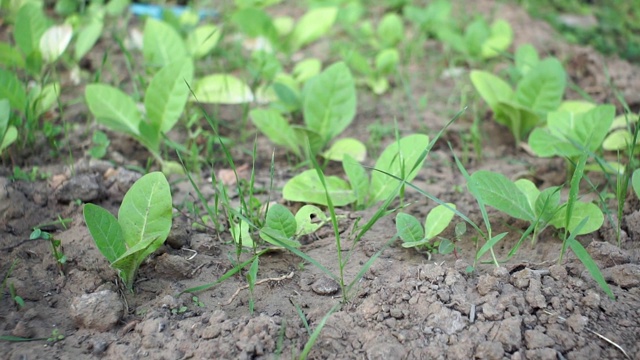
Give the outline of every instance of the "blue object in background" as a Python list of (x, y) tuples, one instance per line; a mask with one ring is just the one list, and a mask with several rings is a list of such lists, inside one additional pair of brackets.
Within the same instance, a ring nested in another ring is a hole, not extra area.
[[(134, 15), (139, 16), (147, 16), (159, 19), (162, 18), (163, 12), (167, 10), (173, 12), (177, 16), (179, 16), (189, 8), (182, 6), (177, 6), (167, 7), (158, 5), (142, 4), (137, 4), (135, 3), (130, 5), (130, 10)], [(198, 11), (199, 16), (200, 20), (207, 18), (212, 18), (217, 16), (218, 12), (212, 9), (203, 9)]]

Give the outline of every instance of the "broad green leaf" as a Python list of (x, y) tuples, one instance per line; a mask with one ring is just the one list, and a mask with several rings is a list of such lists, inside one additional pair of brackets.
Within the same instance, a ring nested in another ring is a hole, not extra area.
[(246, 35), (250, 38), (263, 38), (268, 40), (272, 44), (274, 44), (278, 38), (278, 33), (271, 18), (267, 13), (260, 9), (254, 8), (245, 8), (234, 12), (230, 19), (231, 23), (235, 24), (240, 32)]
[(230, 228), (230, 230), (232, 237), (237, 244), (242, 244), (243, 247), (253, 248), (255, 246), (253, 240), (249, 231), (249, 224), (243, 220), (240, 220), (239, 223), (234, 223)]
[(129, 249), (159, 240), (161, 245), (169, 234), (172, 220), (172, 199), (168, 182), (165, 176), (160, 172), (152, 172), (137, 180), (124, 197), (118, 213), (118, 220), (123, 232), (124, 237)]
[(536, 200), (537, 200), (540, 194), (540, 190), (536, 186), (534, 183), (527, 179), (519, 179), (515, 181), (515, 184), (522, 193), (526, 196), (531, 209), (535, 209)]
[(484, 71), (474, 70), (470, 72), (470, 79), (476, 90), (489, 106), (493, 110), (495, 111), (496, 105), (500, 102), (506, 102), (511, 101), (514, 97), (514, 93), (510, 85), (500, 78), (490, 73)]
[(628, 124), (633, 124), (637, 123), (640, 117), (640, 115), (631, 113), (630, 114), (626, 114), (620, 115), (615, 117), (613, 122), (612, 123), (610, 130), (612, 130), (620, 128), (627, 128)]
[(292, 70), (292, 74), (297, 84), (301, 84), (313, 77), (319, 74), (322, 68), (322, 64), (320, 59), (315, 58), (311, 58), (300, 61), (296, 64)]
[(18, 79), (15, 73), (0, 68), (0, 85), (0, 98), (5, 98), (9, 100), (10, 108), (25, 113), (27, 102), (27, 97), (26, 90), (23, 83)]
[(171, 63), (188, 55), (184, 41), (175, 29), (170, 25), (162, 21), (151, 18), (148, 18), (145, 25), (143, 36), (143, 53), (146, 66), (162, 67)]
[(296, 226), (296, 231), (295, 235), (298, 236), (307, 235), (315, 232), (319, 228), (326, 223), (328, 219), (325, 213), (321, 209), (316, 206), (312, 205), (305, 205), (299, 209), (295, 216)]
[(473, 195), (481, 198), (486, 204), (495, 208), (515, 218), (522, 219), (530, 222), (535, 220), (535, 215), (526, 195), (511, 181), (502, 174), (484, 170), (480, 170), (471, 175), (469, 181), (472, 183), (470, 188), (478, 192)]
[(241, 104), (253, 101), (254, 97), (249, 86), (235, 76), (227, 74), (213, 74), (199, 79), (196, 83), (191, 101), (198, 101), (203, 103), (226, 104)]
[(61, 25), (56, 25), (49, 28), (45, 32), (40, 38), (39, 47), (43, 60), (49, 63), (55, 62), (64, 52), (70, 43), (73, 33), (73, 28), (68, 24)]
[(279, 232), (285, 236), (289, 238), (294, 236), (297, 228), (297, 224), (294, 216), (289, 209), (284, 206), (280, 204), (275, 204), (270, 206), (265, 221), (265, 226), (275, 230)]
[(575, 113), (583, 113), (593, 109), (596, 105), (590, 102), (586, 101), (569, 100), (567, 101), (563, 101), (560, 105), (556, 111), (565, 111)]
[(9, 122), (11, 113), (11, 106), (9, 100), (3, 97), (0, 101), (0, 145), (3, 140), (9, 126)]
[(286, 16), (275, 17), (272, 21), (277, 33), (280, 37), (284, 37), (290, 34), (293, 30), (295, 25), (295, 21), (292, 17)]
[(438, 253), (444, 255), (452, 253), (455, 249), (455, 246), (451, 240), (442, 238), (439, 245), (438, 246)]
[(14, 68), (24, 69), (26, 65), (25, 60), (23, 56), (18, 49), (5, 42), (0, 42), (0, 64), (4, 65), (4, 68), (10, 69)]
[(389, 75), (394, 73), (400, 60), (400, 55), (397, 49), (385, 49), (380, 52), (376, 55), (375, 62), (375, 66), (378, 74), (383, 75)]
[(199, 26), (189, 34), (186, 41), (187, 47), (192, 56), (197, 59), (201, 58), (209, 54), (217, 45), (221, 37), (221, 29), (215, 25), (209, 24)]
[(40, 92), (35, 99), (31, 101), (31, 105), (34, 110), (34, 116), (39, 117), (46, 112), (52, 109), (54, 105), (56, 105), (60, 95), (60, 84), (56, 82), (46, 84)]
[[(289, 180), (285, 185), (283, 189), (283, 196), (284, 200), (318, 204), (327, 206), (327, 200), (325, 190), (317, 174), (316, 170), (311, 169), (305, 171)], [(348, 183), (334, 175), (325, 177), (328, 192), (334, 206), (345, 206), (355, 201), (355, 196)]]
[[(628, 145), (633, 142), (633, 134), (625, 129), (619, 129), (614, 131), (607, 135), (602, 144), (602, 149), (609, 151), (614, 151), (626, 149)], [(640, 136), (636, 141), (636, 145), (640, 144)]]
[(311, 9), (304, 15), (302, 17), (295, 26), (291, 35), (291, 46), (294, 51), (318, 39), (328, 33), (335, 21), (338, 13), (338, 7), (323, 7), (321, 8)]
[(412, 243), (424, 240), (425, 238), (423, 229), (420, 223), (414, 216), (404, 213), (398, 213), (396, 216), (396, 229), (399, 236), (403, 241), (407, 246), (412, 246), (411, 243)]
[(485, 19), (481, 17), (477, 17), (475, 20), (468, 24), (464, 31), (463, 44), (463, 48), (457, 50), (472, 57), (476, 58), (482, 55), (482, 45), (489, 39), (491, 30)]
[(507, 51), (513, 40), (513, 32), (509, 23), (504, 20), (496, 20), (491, 26), (489, 38), (481, 44), (481, 56), (486, 59), (498, 56), (501, 53)]
[(75, 48), (74, 57), (77, 63), (92, 49), (102, 34), (104, 22), (95, 20), (89, 23), (82, 28), (77, 34), (75, 42)]
[[(425, 222), (424, 226), (425, 230), (425, 238), (432, 239), (446, 229), (452, 220), (455, 215), (453, 211), (442, 205), (438, 205), (431, 210), (427, 216)], [(455, 204), (447, 203), (448, 206), (456, 210)]]
[(90, 233), (96, 245), (102, 254), (111, 264), (127, 251), (126, 243), (120, 226), (117, 219), (110, 212), (103, 208), (89, 203), (84, 205), (83, 212), (85, 222)]
[(533, 207), (537, 216), (546, 224), (555, 216), (559, 209), (560, 205), (560, 187), (551, 187), (542, 191), (538, 197)]
[(525, 44), (518, 47), (515, 54), (515, 65), (519, 72), (521, 76), (526, 75), (530, 70), (538, 65), (540, 61), (538, 53), (534, 46), (530, 44)]
[[(597, 205), (578, 201), (574, 205), (569, 225), (567, 230), (572, 234), (583, 219), (587, 218), (589, 219), (576, 235), (584, 235), (598, 230), (603, 224), (604, 220), (604, 216), (601, 209)], [(564, 208), (559, 211), (556, 214), (549, 222), (550, 224), (559, 229), (564, 228), (566, 220), (566, 212)]]
[(358, 140), (354, 138), (342, 138), (333, 143), (331, 147), (322, 154), (324, 158), (335, 161), (342, 161), (345, 155), (349, 155), (359, 162), (363, 162), (366, 157), (366, 147), (363, 143)]
[(509, 102), (499, 102), (494, 109), (494, 115), (496, 122), (500, 123), (506, 126), (511, 130), (514, 137), (518, 142), (523, 140), (530, 131), (539, 125), (542, 121), (540, 116), (528, 109), (516, 104)]
[(632, 178), (632, 187), (637, 197), (640, 198), (640, 169), (636, 169), (633, 173)]
[(299, 157), (301, 156), (300, 145), (297, 141), (298, 138), (293, 129), (280, 113), (272, 109), (255, 109), (250, 111), (249, 115), (255, 126), (275, 144), (281, 146), (285, 147)]
[(189, 87), (192, 83), (194, 70), (191, 58), (183, 58), (165, 66), (154, 75), (147, 89), (144, 100), (148, 121), (163, 133), (168, 132), (176, 124), (184, 110), (190, 92)]
[(18, 132), (16, 127), (12, 125), (9, 125), (0, 143), (0, 154), (9, 146), (16, 141), (18, 136)]
[(583, 113), (574, 113), (563, 111), (554, 111), (549, 113), (547, 117), (547, 127), (534, 130), (529, 139), (529, 144), (534, 152), (539, 156), (544, 157), (557, 155), (570, 157), (579, 156), (583, 151), (583, 147), (593, 152), (597, 150), (602, 144), (615, 115), (615, 108), (611, 105), (601, 105)]
[(303, 112), (305, 124), (312, 130), (318, 133), (325, 144), (345, 130), (353, 120), (356, 110), (356, 104), (357, 100), (354, 80), (349, 69), (342, 61), (329, 67), (319, 75), (309, 80), (306, 85), (304, 91)]
[(385, 200), (394, 193), (399, 184), (397, 180), (379, 171), (383, 171), (409, 182), (412, 181), (421, 169), (424, 163), (424, 158), (420, 164), (417, 163), (423, 153), (429, 144), (429, 136), (422, 134), (414, 134), (402, 138), (398, 141), (391, 143), (382, 153), (376, 162), (371, 177), (371, 184), (369, 192), (369, 204), (374, 204), (380, 201)]
[(34, 2), (26, 2), (20, 8), (16, 17), (15, 26), (13, 33), (15, 41), (18, 46), (26, 56), (38, 51), (41, 38), (49, 26), (51, 21), (46, 17), (42, 9), (41, 5)]
[(556, 58), (546, 58), (540, 62), (537, 66), (530, 70), (518, 83), (515, 94), (515, 99), (517, 103), (534, 111), (543, 114), (558, 109), (564, 95), (566, 84), (566, 73), (561, 63)]
[(85, 94), (85, 98), (90, 111), (96, 118), (98, 122), (106, 126), (112, 130), (123, 132), (127, 134), (136, 136), (140, 135), (139, 126), (141, 122), (141, 116), (133, 99), (118, 89), (105, 84), (91, 84), (86, 86)]
[(345, 154), (342, 161), (343, 167), (355, 196), (356, 209), (365, 205), (367, 195), (369, 188), (369, 178), (363, 166), (358, 161), (348, 154)]
[(377, 30), (378, 37), (382, 43), (383, 46), (388, 47), (393, 47), (397, 45), (404, 37), (404, 27), (402, 18), (398, 14), (394, 13), (387, 13), (382, 19), (379, 24)]

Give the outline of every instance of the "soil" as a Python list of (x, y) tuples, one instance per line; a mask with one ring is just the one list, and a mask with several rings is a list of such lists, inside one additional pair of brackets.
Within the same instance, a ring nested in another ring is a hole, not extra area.
[[(317, 326), (327, 320), (308, 357), (315, 359), (640, 359), (640, 202), (630, 192), (625, 206), (620, 247), (609, 222), (598, 232), (579, 238), (604, 274), (616, 300), (609, 299), (571, 252), (559, 263), (561, 240), (552, 230), (544, 231), (535, 247), (526, 245), (500, 267), (481, 263), (473, 274), (465, 271), (473, 261), (477, 240), (470, 231), (457, 244), (457, 254), (427, 256), (399, 245), (392, 216), (381, 219), (345, 256), (350, 256), (344, 275), (348, 284), (376, 252), (382, 252), (359, 282), (353, 283), (353, 296), (325, 319), (325, 315), (342, 300), (338, 285), (314, 266), (289, 253), (275, 250), (261, 257), (258, 278), (267, 280), (254, 287), (255, 311), (250, 314), (245, 274), (234, 275), (215, 287), (192, 295), (179, 293), (188, 288), (214, 282), (234, 266), (235, 250), (228, 232), (195, 231), (188, 216), (177, 213), (169, 241), (141, 267), (133, 294), (122, 290), (115, 273), (95, 247), (83, 221), (81, 202), (94, 202), (115, 211), (128, 187), (140, 176), (125, 165), (145, 165), (132, 141), (114, 135), (108, 162), (81, 157), (48, 159), (46, 146), (13, 158), (14, 163), (34, 165), (51, 176), (45, 181), (9, 181), (9, 161), (5, 161), (0, 174), (0, 263), (4, 275), (16, 260), (8, 281), (26, 304), (19, 309), (4, 288), (0, 309), (0, 334), (47, 340), (56, 329), (65, 338), (58, 341), (0, 342), (0, 353), (7, 359), (226, 359), (297, 358)], [(528, 177), (543, 187), (562, 184), (566, 175), (562, 160), (535, 158), (513, 144), (508, 130), (488, 120), (481, 123), (484, 142), (480, 159), (464, 135), (471, 125), (472, 114), (468, 112), (452, 126), (436, 146), (414, 184), (445, 201), (455, 203), (460, 211), (481, 224), (480, 213), (453, 161), (453, 157), (445, 141), (451, 142), (457, 155), (465, 159), (469, 172), (481, 169), (497, 170), (511, 178)], [(531, 19), (522, 8), (488, 0), (475, 2), (475, 10), (507, 19), (515, 29), (515, 45), (532, 42), (541, 53), (552, 53), (571, 64), (567, 67), (572, 81), (598, 101), (618, 104), (609, 83), (610, 78), (632, 109), (640, 108), (640, 67), (615, 58), (605, 58), (588, 48), (564, 44), (548, 24)], [(369, 140), (367, 126), (376, 121), (392, 125), (395, 117), (402, 132), (426, 131), (433, 137), (464, 104), (458, 103), (461, 83), (468, 88), (466, 76), (452, 79), (415, 64), (410, 69), (412, 94), (429, 96), (426, 110), (405, 99), (401, 89), (379, 98), (360, 90), (358, 117), (344, 135)], [(339, 272), (333, 230), (326, 226), (306, 241), (301, 250), (335, 273)], [(62, 218), (71, 218), (69, 225), (46, 227), (61, 243), (68, 260), (61, 272), (46, 241), (28, 239), (33, 227)], [(495, 249), (497, 258), (505, 258), (526, 225), (490, 211), (496, 233), (508, 230), (510, 234)], [(374, 211), (346, 211), (340, 222), (344, 248), (352, 248), (350, 231), (358, 218), (362, 224)], [(415, 192), (407, 191), (408, 212), (422, 219), (435, 204)], [(281, 149), (277, 149), (276, 188), (295, 174)], [(67, 138), (72, 152), (86, 150), (88, 129), (79, 128)], [(174, 184), (173, 193), (176, 206), (194, 195), (186, 180)], [(63, 114), (82, 125), (89, 116), (80, 103)], [(269, 164), (272, 144), (259, 138), (258, 163)], [(258, 182), (269, 185), (269, 168), (263, 165), (257, 168)], [(441, 51), (439, 44), (427, 42), (427, 53)], [(239, 165), (252, 160), (236, 150)], [(205, 195), (213, 192), (209, 183), (200, 182)], [(453, 237), (451, 228), (444, 236)]]

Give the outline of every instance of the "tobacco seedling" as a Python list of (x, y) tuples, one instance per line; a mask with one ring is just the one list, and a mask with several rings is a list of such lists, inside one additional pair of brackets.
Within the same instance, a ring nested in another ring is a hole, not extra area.
[(538, 63), (529, 70), (524, 75), (517, 83), (515, 92), (509, 84), (500, 78), (488, 72), (476, 70), (471, 72), (470, 77), (475, 88), (492, 110), (494, 114), (494, 118), (497, 122), (506, 126), (510, 129), (517, 143), (521, 142), (535, 128), (544, 123), (548, 112), (556, 110), (560, 106), (566, 86), (566, 73), (560, 62), (555, 58), (546, 58)]
[[(370, 207), (381, 201), (385, 200), (390, 196), (396, 196), (395, 192), (401, 182), (395, 178), (403, 179), (408, 182), (416, 177), (426, 158), (424, 152), (430, 144), (428, 135), (414, 134), (400, 139), (390, 144), (381, 154), (374, 166), (375, 171), (369, 177), (364, 167), (349, 154), (345, 154), (343, 160), (343, 168), (349, 180), (347, 182), (336, 176), (325, 176), (326, 189), (334, 206), (344, 206), (355, 202), (355, 209), (362, 209)], [(327, 205), (327, 199), (325, 189), (315, 170), (311, 169), (295, 176), (286, 183), (283, 189), (283, 196), (285, 200)]]
[(152, 172), (137, 180), (125, 195), (119, 210), (117, 219), (108, 210), (93, 204), (86, 204), (83, 211), (86, 224), (97, 247), (110, 263), (112, 268), (117, 270), (127, 289), (132, 290), (134, 280), (139, 267), (145, 259), (162, 245), (167, 237), (171, 228), (172, 218), (172, 199), (169, 184), (163, 174), (159, 172)]
[(49, 242), (51, 246), (53, 255), (56, 261), (57, 266), (60, 273), (62, 276), (64, 273), (64, 266), (67, 260), (66, 255), (62, 252), (61, 240), (56, 239), (49, 232), (43, 231), (39, 228), (34, 228), (29, 238), (31, 240), (36, 240), (40, 239), (45, 240)]
[(425, 220), (424, 227), (420, 224), (419, 220), (413, 216), (405, 213), (398, 213), (396, 216), (396, 227), (398, 235), (403, 241), (402, 246), (406, 248), (412, 248), (425, 249), (429, 255), (434, 252), (438, 252), (444, 254), (451, 252), (453, 245), (450, 240), (442, 238), (437, 241), (433, 241), (435, 237), (445, 230), (453, 219), (455, 213), (450, 209), (457, 209), (454, 204), (448, 203), (445, 205), (438, 205), (430, 211)]
[(639, 143), (639, 139), (636, 139), (634, 144), (634, 131), (632, 131), (640, 118), (640, 115), (632, 114), (625, 114), (616, 117), (611, 124), (608, 135), (607, 135), (602, 144), (603, 149), (609, 151), (628, 151), (630, 145), (638, 147)]
[[(526, 221), (531, 225), (531, 229), (526, 233), (533, 232), (532, 245), (536, 242), (538, 234), (550, 225), (558, 229), (565, 228), (573, 234), (578, 235), (588, 234), (597, 230), (601, 227), (604, 221), (604, 216), (599, 207), (594, 204), (575, 200), (570, 213), (567, 208), (568, 203), (560, 203), (560, 187), (551, 187), (540, 191), (530, 180), (522, 179), (513, 182), (501, 174), (489, 171), (481, 170), (470, 175), (469, 186), (471, 193), (477, 198), (482, 199), (483, 203), (507, 214), (512, 217)], [(578, 227), (584, 218), (589, 220), (578, 229)]]
[[(306, 82), (302, 95), (304, 127), (292, 125), (275, 109), (254, 109), (249, 114), (255, 126), (275, 144), (285, 147), (298, 157), (303, 158), (305, 147), (308, 141), (311, 147), (311, 156), (315, 156), (350, 125), (355, 116), (357, 99), (354, 81), (349, 68), (341, 61), (329, 67), (318, 75), (311, 78)], [(364, 145), (355, 139), (343, 139), (335, 144), (323, 155), (330, 159), (341, 160), (342, 154), (348, 153), (357, 158), (363, 158), (366, 153)]]
[(18, 133), (16, 127), (10, 124), (10, 104), (8, 99), (0, 99), (0, 154), (17, 139)]
[(446, 26), (436, 30), (437, 38), (467, 58), (484, 60), (495, 57), (508, 49), (513, 40), (513, 31), (509, 23), (504, 20), (496, 20), (490, 26), (484, 18), (478, 17), (466, 26), (464, 30), (457, 29), (452, 26)]
[[(17, 295), (13, 282), (7, 282), (12, 273), (14, 268), (18, 261), (16, 258), (11, 264), (9, 268), (4, 276), (1, 284), (0, 285), (0, 291), (8, 287), (9, 293), (11, 298), (18, 307), (18, 308), (22, 308), (25, 304), (24, 300), (21, 296)], [(2, 296), (4, 296), (4, 291)]]
[(162, 163), (162, 159), (160, 155), (160, 147), (163, 135), (173, 128), (179, 119), (185, 107), (189, 93), (188, 84), (193, 80), (193, 61), (189, 58), (183, 58), (165, 66), (155, 74), (146, 91), (144, 101), (145, 115), (141, 114), (133, 98), (116, 88), (105, 84), (96, 84), (86, 85), (85, 96), (89, 109), (99, 123), (114, 131), (122, 132), (131, 136), (143, 144), (158, 161)]

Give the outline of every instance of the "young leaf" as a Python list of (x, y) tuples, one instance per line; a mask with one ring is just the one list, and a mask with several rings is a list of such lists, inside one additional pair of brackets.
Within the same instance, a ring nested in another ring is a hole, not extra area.
[(127, 251), (126, 243), (120, 226), (117, 219), (108, 211), (94, 204), (85, 204), (83, 210), (84, 218), (90, 233), (96, 245), (102, 254), (108, 260), (110, 264), (114, 262)]
[(280, 113), (273, 109), (255, 109), (250, 111), (249, 116), (254, 124), (262, 133), (268, 137), (270, 141), (277, 145), (282, 146), (293, 152), (296, 156), (301, 157), (300, 144), (297, 142), (298, 138), (293, 129)]
[(144, 100), (148, 121), (151, 124), (161, 132), (166, 133), (175, 125), (183, 111), (190, 92), (189, 87), (193, 79), (193, 75), (194, 69), (192, 60), (188, 58), (182, 58), (165, 66), (154, 75), (147, 89)]
[(542, 61), (534, 68), (529, 71), (519, 82), (516, 89), (515, 98), (518, 104), (524, 106), (542, 114), (555, 110), (559, 107), (563, 97), (566, 85), (566, 74), (562, 65), (556, 58), (547, 58)]
[(19, 49), (5, 42), (0, 42), (0, 64), (4, 65), (6, 69), (7, 68), (12, 69), (10, 68), (25, 69), (25, 60)]
[(10, 104), (8, 99), (4, 98), (0, 100), (0, 144), (4, 138), (6, 133), (9, 126), (10, 114)]
[(326, 215), (322, 210), (317, 207), (313, 205), (305, 205), (299, 209), (295, 216), (296, 225), (296, 236), (307, 235), (313, 233), (325, 223), (326, 223), (328, 219)]
[(237, 244), (241, 243), (243, 247), (253, 248), (255, 246), (253, 240), (249, 231), (249, 224), (243, 220), (241, 220), (237, 223), (231, 224), (230, 230), (232, 237)]
[(499, 173), (495, 173), (490, 171), (480, 170), (471, 175), (470, 180), (473, 183), (470, 189), (475, 189), (478, 193), (474, 195), (481, 198), (486, 204), (506, 213), (515, 218), (526, 220), (531, 222), (535, 220), (535, 215), (527, 197), (517, 186), (503, 175)]
[[(327, 200), (324, 188), (315, 170), (311, 169), (303, 172), (290, 179), (285, 185), (283, 189), (283, 197), (285, 200), (311, 203), (327, 206)], [(328, 175), (325, 179), (329, 194), (334, 206), (345, 206), (355, 201), (355, 196), (348, 183), (337, 177)]]
[(327, 33), (333, 25), (336, 19), (338, 12), (338, 7), (325, 7), (310, 10), (299, 20), (295, 27), (291, 36), (291, 48), (295, 51), (308, 44), (318, 39)]
[(489, 38), (481, 44), (481, 56), (486, 59), (498, 56), (502, 52), (507, 51), (513, 40), (513, 31), (509, 23), (504, 20), (496, 20), (491, 26)]
[(321, 155), (326, 159), (336, 161), (342, 161), (345, 155), (349, 155), (357, 161), (361, 162), (365, 160), (366, 154), (366, 147), (363, 143), (358, 140), (354, 138), (344, 138), (336, 141), (332, 145), (329, 149)]
[(424, 240), (425, 238), (423, 229), (420, 223), (414, 216), (404, 213), (398, 213), (396, 216), (396, 229), (399, 236), (403, 241), (407, 247), (411, 247), (413, 243)]
[(374, 204), (385, 199), (393, 194), (398, 185), (398, 181), (389, 176), (383, 172), (389, 173), (406, 181), (412, 181), (423, 166), (425, 159), (422, 159), (421, 163), (417, 163), (423, 152), (429, 144), (429, 136), (422, 134), (412, 134), (392, 143), (384, 150), (374, 165), (376, 169), (381, 171), (373, 171), (371, 177), (371, 184), (369, 192), (369, 204)]
[(355, 196), (356, 209), (365, 205), (367, 195), (369, 188), (369, 178), (364, 168), (361, 164), (348, 154), (345, 154), (342, 163), (343, 167)]
[(518, 188), (527, 198), (529, 204), (532, 209), (535, 209), (536, 200), (539, 198), (540, 192), (534, 183), (527, 179), (519, 179), (514, 183)]
[(86, 86), (85, 95), (88, 107), (99, 123), (103, 124), (112, 130), (117, 131), (136, 136), (140, 134), (139, 127), (141, 121), (141, 117), (135, 102), (127, 95), (118, 89), (104, 84), (91, 84)]
[(511, 130), (514, 137), (518, 142), (523, 140), (529, 132), (542, 122), (542, 118), (531, 110), (517, 104), (509, 102), (499, 102), (494, 109), (494, 115), (496, 122), (500, 123), (506, 126)]
[(192, 96), (191, 100), (205, 103), (224, 104), (241, 104), (253, 101), (254, 97), (250, 88), (243, 81), (232, 75), (226, 74), (214, 74), (202, 78), (197, 81), (194, 90), (194, 99)]
[(27, 94), (24, 85), (17, 77), (15, 73), (0, 68), (0, 85), (0, 98), (5, 98), (9, 100), (10, 106), (13, 109), (21, 112), (25, 112), (27, 103)]
[[(426, 218), (424, 226), (425, 230), (425, 239), (432, 239), (446, 229), (452, 220), (455, 215), (453, 211), (442, 205), (438, 205), (430, 211)], [(456, 210), (455, 204), (447, 203), (448, 206)]]
[(134, 183), (124, 197), (118, 213), (118, 220), (123, 232), (126, 243), (130, 249), (139, 244), (152, 242), (157, 239), (161, 239), (161, 245), (168, 235), (171, 227), (172, 217), (172, 200), (169, 185), (164, 175), (160, 172), (153, 172), (144, 176)]
[(43, 60), (49, 63), (56, 61), (65, 51), (71, 40), (73, 33), (73, 28), (67, 24), (51, 26), (40, 38), (39, 47)]
[(515, 65), (519, 72), (521, 76), (526, 75), (530, 70), (538, 65), (540, 61), (538, 53), (534, 46), (530, 44), (525, 44), (518, 47), (515, 54)]
[[(588, 218), (588, 222), (581, 228), (579, 232), (575, 232), (576, 235), (584, 235), (598, 230), (604, 224), (604, 216), (602, 210), (595, 204), (576, 201), (571, 214), (571, 219), (569, 220), (567, 229), (570, 233), (574, 233), (574, 232), (583, 219)], [(550, 224), (559, 229), (565, 227), (567, 212), (565, 209), (561, 209), (549, 222)]]
[(273, 229), (277, 231), (286, 237), (289, 238), (294, 236), (296, 232), (297, 228), (297, 224), (294, 216), (289, 209), (282, 205), (278, 204), (273, 204), (275, 205), (270, 206), (266, 218), (265, 223), (266, 227)]
[(203, 57), (210, 53), (217, 45), (222, 34), (221, 29), (214, 25), (209, 24), (198, 26), (198, 27), (189, 33), (186, 42), (189, 51), (194, 58), (198, 59)]
[(633, 173), (632, 178), (632, 187), (637, 197), (640, 198), (640, 169), (636, 169)]
[(474, 70), (470, 73), (471, 81), (476, 90), (494, 112), (496, 111), (496, 105), (500, 102), (507, 102), (512, 100), (515, 95), (510, 85), (500, 78), (490, 73), (484, 71)]
[(26, 2), (19, 9), (16, 17), (15, 28), (13, 32), (15, 41), (18, 46), (27, 57), (39, 49), (40, 39), (50, 25), (51, 21), (46, 16), (43, 11), (42, 6), (35, 2)]
[(78, 31), (75, 43), (74, 58), (77, 63), (91, 50), (102, 34), (103, 28), (103, 22), (98, 20), (93, 20), (83, 27)]
[(402, 18), (398, 14), (394, 13), (387, 13), (382, 19), (379, 24), (377, 30), (378, 37), (381, 41), (383, 46), (390, 48), (396, 46), (404, 37), (404, 27)]
[(322, 63), (319, 59), (315, 58), (311, 58), (300, 61), (296, 64), (292, 70), (292, 74), (297, 84), (301, 84), (313, 77), (319, 74), (322, 68)]
[(183, 40), (176, 30), (170, 25), (162, 21), (148, 18), (145, 25), (143, 36), (143, 53), (145, 62), (148, 66), (161, 67), (165, 66), (188, 55), (185, 44)]
[(560, 206), (560, 187), (549, 187), (541, 192), (536, 201), (534, 205), (534, 209), (537, 216), (545, 223), (549, 222), (556, 214), (559, 210)]
[(378, 75), (382, 76), (386, 76), (394, 73), (400, 60), (400, 55), (397, 49), (385, 49), (380, 52), (376, 55), (375, 62), (375, 67)]
[(9, 146), (14, 142), (17, 140), (18, 132), (16, 127), (12, 125), (10, 125), (4, 135), (4, 136), (0, 142), (0, 154)]
[(306, 126), (320, 135), (324, 144), (328, 142), (346, 129), (353, 120), (356, 109), (356, 93), (354, 80), (348, 67), (341, 61), (328, 68), (319, 75), (309, 80), (306, 85), (304, 90), (303, 113)]

